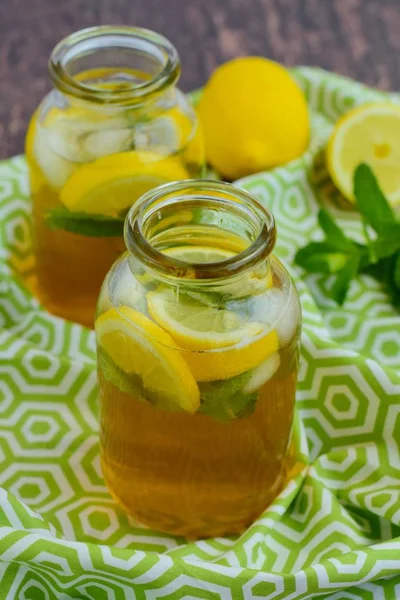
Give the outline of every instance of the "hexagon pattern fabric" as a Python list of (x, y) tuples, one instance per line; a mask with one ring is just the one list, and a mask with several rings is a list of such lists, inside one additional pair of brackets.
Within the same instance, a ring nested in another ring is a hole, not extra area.
[(377, 283), (365, 276), (354, 281), (345, 309), (335, 307), (326, 296), (332, 281), (314, 275), (302, 281), (292, 259), (297, 248), (319, 234), (316, 219), (318, 203), (327, 203), (349, 232), (360, 235), (357, 216), (340, 208), (341, 200), (327, 177), (319, 154), (335, 119), (353, 105), (384, 98), (400, 103), (399, 97), (382, 94), (345, 79), (315, 69), (301, 68), (294, 72), (307, 94), (312, 114), (313, 137), (309, 153), (285, 167), (238, 181), (239, 185), (251, 191), (272, 209), (278, 225), (277, 253), (289, 267), (298, 284), (303, 307), (304, 325), (301, 367), (298, 387), (296, 432), (298, 452), (306, 465), (270, 508), (241, 537), (211, 539), (192, 543), (147, 529), (130, 520), (117, 508), (104, 486), (99, 466), (98, 447), (97, 396), (93, 332), (47, 314), (24, 288), (21, 277), (28, 277), (33, 267), (30, 234), (30, 207), (24, 158), (18, 157), (0, 164), (0, 574), (0, 597), (9, 600), (125, 599), (290, 600), (314, 598), (382, 600), (400, 598), (400, 318)]

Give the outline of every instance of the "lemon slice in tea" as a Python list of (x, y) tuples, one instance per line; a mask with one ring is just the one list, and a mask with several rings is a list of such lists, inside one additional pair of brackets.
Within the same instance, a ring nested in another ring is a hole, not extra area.
[(172, 157), (163, 158), (154, 153), (146, 152), (129, 151), (106, 156), (83, 166), (71, 176), (61, 191), (60, 198), (63, 204), (71, 211), (117, 217), (126, 210), (143, 194), (154, 187), (170, 181), (185, 179), (190, 176), (178, 158)]
[(86, 163), (114, 153), (121, 153), (132, 148), (133, 138), (133, 129), (126, 117), (119, 117), (111, 118), (106, 114), (78, 107), (60, 108), (54, 106), (43, 115), (38, 110), (31, 120), (28, 130), (26, 145), (26, 152), (29, 158), (37, 163), (47, 182), (56, 189), (62, 188), (72, 174), (78, 170)]
[(253, 341), (248, 341), (235, 347), (221, 348), (209, 351), (193, 352), (189, 352), (184, 354), (187, 363), (196, 381), (201, 382), (225, 380), (235, 377), (258, 367), (278, 350), (278, 340), (276, 332), (272, 330), (260, 336)]
[(175, 247), (167, 249), (162, 252), (168, 255), (182, 261), (195, 264), (204, 263), (210, 263), (222, 261), (235, 256), (235, 252), (231, 250), (215, 247), (193, 246), (185, 246), (183, 247)]
[(161, 327), (171, 335), (181, 347), (191, 351), (183, 355), (196, 381), (211, 381), (229, 379), (256, 367), (278, 349), (278, 338), (275, 330), (267, 330), (262, 323), (248, 322), (236, 312), (214, 306), (207, 302), (207, 298), (203, 301), (199, 298), (194, 298), (186, 294), (175, 295), (168, 287), (147, 293), (148, 310), (151, 316)]
[(203, 302), (200, 297), (195, 298), (185, 293), (176, 294), (169, 288), (159, 288), (158, 290), (149, 292), (146, 297), (150, 316), (184, 348), (190, 349), (195, 351), (233, 346), (262, 333), (263, 324), (255, 322), (248, 322), (236, 312), (210, 304), (205, 293)]
[(193, 414), (198, 409), (200, 400), (199, 389), (187, 364), (173, 339), (162, 329), (145, 316), (131, 308), (123, 305), (117, 309), (112, 308), (98, 318), (95, 325), (99, 345), (124, 373), (140, 378), (144, 390), (144, 396), (148, 392), (149, 396), (154, 404), (161, 408), (172, 410), (182, 410)]
[[(163, 250), (164, 254), (190, 264), (197, 264), (201, 263), (208, 264), (225, 260), (233, 257), (246, 248), (246, 245), (232, 236), (232, 239), (228, 238), (227, 241), (231, 247), (230, 248), (197, 246), (185, 246), (173, 247)], [(266, 273), (249, 273), (246, 278), (241, 277), (236, 281), (231, 281), (222, 284), (218, 290), (219, 293), (232, 296), (232, 298), (240, 298), (264, 292), (270, 289), (273, 285), (273, 279), (271, 269)], [(236, 251), (232, 250), (233, 244), (236, 246)]]

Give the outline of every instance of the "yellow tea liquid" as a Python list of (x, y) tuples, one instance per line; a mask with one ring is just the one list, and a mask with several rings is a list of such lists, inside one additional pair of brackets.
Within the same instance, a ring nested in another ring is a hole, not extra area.
[[(199, 182), (193, 191), (184, 183), (175, 186), (189, 188), (183, 201), (176, 200), (175, 192), (152, 205), (145, 202), (131, 212), (143, 211), (141, 226), (152, 249), (159, 251), (157, 263), (146, 263), (139, 228), (131, 213), (126, 239), (129, 251), (113, 266), (101, 291), (96, 322), (100, 396), (101, 461), (104, 478), (113, 497), (127, 512), (150, 527), (191, 538), (221, 535), (240, 532), (263, 512), (281, 490), (293, 465), (293, 454), (289, 451), (297, 378), (300, 311), (297, 293), (282, 265), (273, 257), (259, 261), (249, 269), (242, 269), (244, 254), (249, 248), (253, 215), (243, 203), (229, 204), (229, 186)], [(221, 193), (211, 200), (201, 196), (202, 186), (215, 185)]]
[[(201, 137), (195, 122), (176, 107), (147, 114), (130, 109), (121, 109), (117, 112), (97, 109), (80, 104), (61, 108), (56, 106), (40, 109), (34, 116), (29, 128), (26, 148), (29, 170), (33, 208), (33, 232), (36, 257), (36, 292), (47, 309), (58, 316), (93, 327), (95, 307), (102, 281), (119, 254), (124, 250), (122, 234), (104, 235), (99, 231), (99, 218), (111, 219), (122, 233), (123, 217), (132, 204), (147, 190), (165, 182), (198, 176), (203, 163), (203, 149)], [(90, 82), (92, 89), (122, 89), (129, 84), (125, 81), (114, 81), (115, 69), (98, 69), (79, 75), (78, 79)], [(131, 79), (135, 81), (146, 79), (146, 75), (131, 71)], [(63, 219), (54, 223), (54, 214)]]
[(292, 346), (281, 352), (281, 366), (272, 378), (259, 389), (259, 395), (254, 412), (250, 416), (223, 422), (205, 414), (198, 413), (191, 415), (160, 410), (121, 391), (114, 385), (100, 376), (101, 397), (102, 469), (109, 490), (126, 511), (150, 527), (188, 537), (216, 536), (241, 531), (258, 517), (283, 487), (291, 460), (287, 453), (292, 423), (297, 370), (296, 351)]
[(34, 238), (36, 257), (36, 291), (43, 304), (52, 314), (93, 328), (95, 307), (100, 287), (107, 271), (124, 249), (123, 237), (89, 237), (58, 229), (51, 229), (44, 218), (48, 210), (59, 205), (58, 195), (48, 186), (44, 184), (36, 194), (32, 194), (33, 207)]

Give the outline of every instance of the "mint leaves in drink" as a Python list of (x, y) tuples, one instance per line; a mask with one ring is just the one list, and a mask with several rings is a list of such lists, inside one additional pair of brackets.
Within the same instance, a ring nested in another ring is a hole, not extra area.
[(59, 229), (85, 236), (96, 237), (109, 237), (122, 236), (125, 217), (115, 218), (97, 214), (92, 214), (70, 211), (66, 208), (62, 207), (58, 207), (50, 210), (46, 215), (46, 221), (49, 227), (53, 229)]

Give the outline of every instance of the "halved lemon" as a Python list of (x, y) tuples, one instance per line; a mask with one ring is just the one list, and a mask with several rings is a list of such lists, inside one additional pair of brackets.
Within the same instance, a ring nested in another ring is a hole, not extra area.
[(95, 326), (99, 345), (124, 373), (140, 378), (143, 388), (155, 404), (161, 408), (172, 410), (181, 410), (191, 413), (195, 413), (200, 404), (200, 396), (197, 384), (187, 364), (173, 339), (166, 332), (144, 315), (127, 306), (122, 306), (117, 309), (113, 308), (101, 315), (96, 321)]
[(84, 165), (70, 177), (60, 194), (61, 201), (71, 211), (116, 217), (126, 210), (142, 195), (149, 190), (164, 183), (188, 178), (189, 174), (178, 158), (171, 157), (163, 158), (152, 152), (129, 151), (105, 156), (91, 163)]
[(378, 179), (381, 188), (392, 205), (399, 205), (400, 199), (400, 106), (387, 103), (363, 105), (352, 110), (343, 116), (338, 122), (335, 127), (327, 147), (327, 164), (329, 172), (334, 182), (343, 195), (350, 201), (354, 203), (353, 182), (353, 175), (356, 168), (361, 162), (369, 165)]

